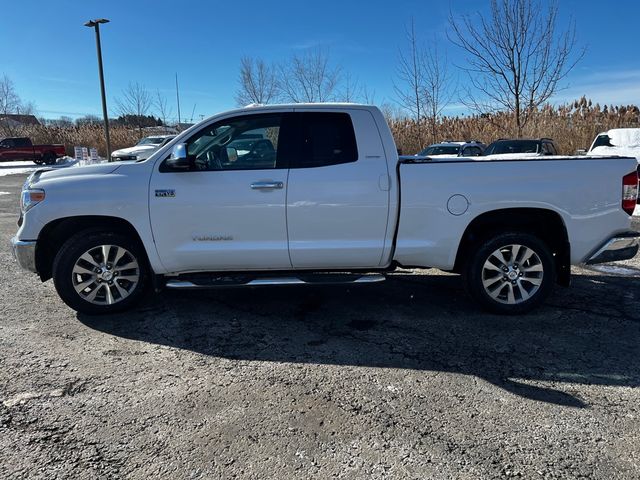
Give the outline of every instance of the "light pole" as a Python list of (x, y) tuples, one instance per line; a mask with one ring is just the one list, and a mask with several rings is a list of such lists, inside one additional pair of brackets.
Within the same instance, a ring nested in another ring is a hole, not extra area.
[(108, 161), (111, 161), (110, 155), (111, 151), (109, 131), (108, 114), (106, 104), (106, 97), (104, 81), (102, 57), (100, 35), (99, 25), (110, 22), (108, 19), (101, 18), (99, 19), (91, 20), (83, 24), (87, 27), (91, 27), (95, 28), (97, 52), (100, 82), (104, 127), (106, 140), (107, 156)]

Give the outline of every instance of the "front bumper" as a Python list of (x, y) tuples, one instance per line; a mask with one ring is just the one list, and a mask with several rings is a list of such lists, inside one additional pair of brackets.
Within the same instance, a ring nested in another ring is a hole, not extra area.
[(17, 237), (13, 237), (11, 240), (12, 254), (22, 269), (32, 272), (37, 273), (35, 257), (36, 241), (22, 241), (17, 239)]
[(628, 231), (616, 235), (605, 242), (586, 260), (585, 264), (590, 265), (631, 259), (637, 254), (640, 244), (640, 232)]

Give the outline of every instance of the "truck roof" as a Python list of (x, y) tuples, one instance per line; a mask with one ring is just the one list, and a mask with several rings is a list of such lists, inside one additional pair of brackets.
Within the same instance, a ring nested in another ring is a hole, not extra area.
[(320, 110), (325, 109), (347, 109), (378, 110), (378, 107), (371, 105), (341, 102), (323, 102), (321, 103), (294, 103), (272, 104), (265, 105), (261, 104), (252, 104), (244, 107), (217, 113), (208, 118), (211, 118), (220, 114), (236, 114), (246, 112), (252, 112), (270, 111), (288, 109), (303, 109), (307, 110), (312, 109), (316, 109)]

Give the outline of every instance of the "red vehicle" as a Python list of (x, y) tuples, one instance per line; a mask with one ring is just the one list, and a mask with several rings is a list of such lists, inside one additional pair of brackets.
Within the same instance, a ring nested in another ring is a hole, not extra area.
[(0, 143), (0, 161), (27, 160), (31, 160), (37, 164), (45, 164), (50, 165), (55, 163), (58, 158), (65, 155), (65, 146), (60, 144), (50, 145), (33, 145), (30, 139), (25, 137), (19, 137), (17, 138), (4, 138)]

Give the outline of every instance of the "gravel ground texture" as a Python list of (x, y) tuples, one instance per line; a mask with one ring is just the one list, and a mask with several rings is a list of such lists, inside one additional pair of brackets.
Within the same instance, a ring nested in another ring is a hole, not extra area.
[(52, 284), (20, 270), (11, 258), (9, 240), (16, 230), (19, 190), (25, 175), (0, 175), (0, 478), (25, 479), (167, 478), (330, 479), (474, 479), (491, 478), (572, 479), (640, 479), (640, 259), (631, 260), (617, 269), (575, 270), (572, 288), (559, 288), (541, 309), (523, 317), (502, 317), (482, 313), (463, 293), (459, 277), (432, 270), (394, 272), (384, 284), (355, 287), (276, 287), (198, 292), (167, 292), (147, 298), (135, 311), (107, 317), (86, 317), (69, 310), (57, 296)]

